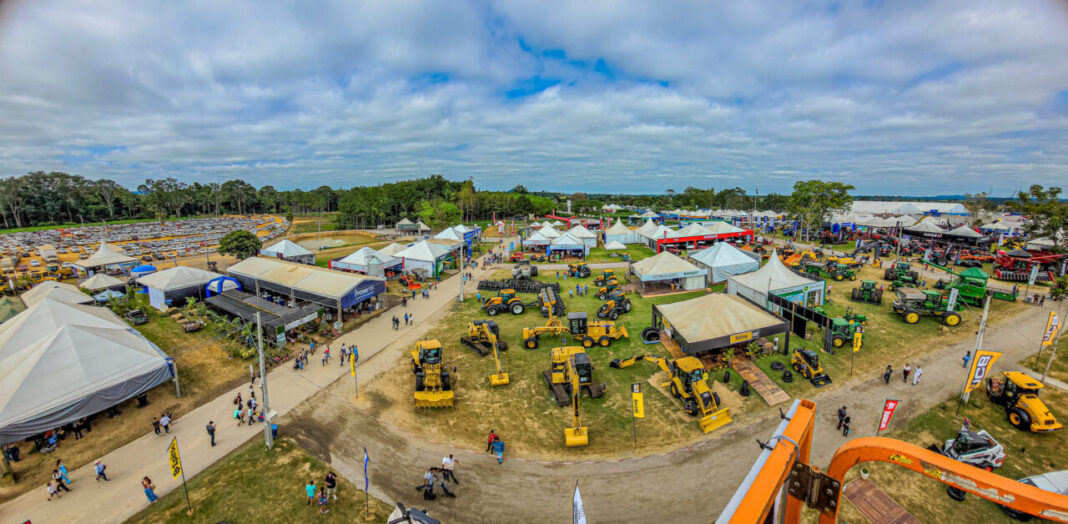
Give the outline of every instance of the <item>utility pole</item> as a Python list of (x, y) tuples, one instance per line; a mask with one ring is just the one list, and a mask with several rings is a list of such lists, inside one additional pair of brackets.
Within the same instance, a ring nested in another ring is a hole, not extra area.
[(265, 414), (264, 421), (265, 444), (269, 450), (273, 447), (273, 438), (271, 428), (273, 420), (269, 406), (269, 402), (267, 382), (267, 374), (265, 368), (265, 364), (263, 348), (263, 340), (261, 318), (261, 312), (257, 311), (256, 315), (257, 329), (257, 343), (261, 384), (261, 391), (263, 408), (262, 409)]

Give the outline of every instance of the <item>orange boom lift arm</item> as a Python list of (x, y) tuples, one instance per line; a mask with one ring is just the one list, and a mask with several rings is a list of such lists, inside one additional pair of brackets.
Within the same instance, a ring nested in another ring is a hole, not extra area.
[(1055, 521), (1068, 522), (1068, 496), (1053, 493), (974, 467), (912, 444), (884, 437), (857, 438), (841, 446), (835, 453), (825, 474), (809, 464), (815, 403), (806, 399), (795, 401), (769, 441), (761, 444), (763, 451), (719, 517), (716, 523), (761, 524), (772, 514), (788, 524), (800, 522), (802, 505), (820, 510), (820, 524), (836, 523), (844, 477), (849, 469), (860, 463), (878, 461), (897, 465), (1013, 509)]

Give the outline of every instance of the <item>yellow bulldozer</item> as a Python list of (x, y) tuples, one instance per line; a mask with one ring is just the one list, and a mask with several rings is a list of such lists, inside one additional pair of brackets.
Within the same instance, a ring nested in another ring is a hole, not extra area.
[[(581, 426), (580, 413), (581, 388), (579, 380), (580, 375), (576, 368), (576, 355), (568, 358), (566, 363), (568, 370), (570, 389), (570, 394), (572, 417), (572, 426), (564, 429), (565, 447), (576, 447), (587, 446), (589, 442), (589, 435), (587, 426)], [(584, 352), (580, 354), (585, 356)]]
[(413, 373), (415, 377), (414, 407), (453, 407), (454, 393), (452, 388), (451, 377), (443, 362), (443, 351), (441, 343), (434, 338), (417, 342), (414, 350), (411, 351), (411, 364)]
[(545, 325), (531, 328), (524, 328), (522, 334), (525, 347), (529, 349), (537, 349), (539, 337), (544, 334), (553, 335), (571, 334), (583, 347), (590, 348), (596, 345), (607, 347), (615, 340), (630, 337), (625, 327), (612, 321), (598, 321), (590, 322), (585, 312), (568, 313), (567, 317), (568, 323), (566, 327), (550, 309), (550, 315)]
[(504, 351), (508, 349), (507, 343), (500, 339), (499, 327), (495, 321), (477, 320), (467, 324), (468, 332), (467, 336), (461, 337), (459, 342), (475, 351), (481, 356), (485, 356), (496, 350)]
[(684, 411), (691, 416), (699, 416), (699, 427), (703, 432), (707, 433), (732, 422), (732, 417), (729, 408), (720, 408), (721, 403), (718, 395), (711, 391), (703, 376), (704, 367), (700, 360), (695, 357), (689, 356), (677, 359), (669, 359), (654, 355), (638, 355), (625, 359), (615, 359), (609, 365), (614, 368), (626, 368), (644, 359), (655, 364), (670, 377), (670, 391), (672, 396), (682, 401)]
[(554, 347), (550, 353), (550, 369), (543, 372), (546, 383), (554, 399), (559, 406), (565, 406), (575, 391), (572, 385), (577, 382), (578, 392), (585, 390), (594, 399), (602, 397), (605, 389), (605, 383), (594, 383), (592, 373), (594, 368), (590, 359), (584, 348), (577, 346)]

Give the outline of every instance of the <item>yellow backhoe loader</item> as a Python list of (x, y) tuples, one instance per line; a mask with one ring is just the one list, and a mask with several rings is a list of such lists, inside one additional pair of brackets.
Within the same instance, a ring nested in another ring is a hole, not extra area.
[(451, 377), (443, 362), (443, 351), (441, 343), (436, 338), (417, 342), (414, 350), (411, 351), (411, 364), (413, 373), (415, 377), (414, 407), (453, 407), (454, 391), (452, 390)]
[(459, 339), (461, 343), (475, 351), (481, 356), (487, 356), (490, 352), (498, 350), (503, 351), (508, 349), (507, 343), (500, 339), (499, 328), (496, 322), (492, 321), (476, 320), (467, 324), (468, 330), (468, 335)]
[(720, 408), (720, 399), (709, 387), (703, 376), (704, 368), (700, 360), (695, 357), (689, 356), (674, 360), (654, 355), (639, 355), (622, 360), (616, 359), (609, 364), (614, 368), (626, 368), (641, 360), (653, 362), (670, 377), (670, 389), (672, 396), (682, 401), (684, 410), (689, 416), (699, 416), (699, 427), (703, 432), (708, 433), (731, 422), (732, 418), (729, 408)]

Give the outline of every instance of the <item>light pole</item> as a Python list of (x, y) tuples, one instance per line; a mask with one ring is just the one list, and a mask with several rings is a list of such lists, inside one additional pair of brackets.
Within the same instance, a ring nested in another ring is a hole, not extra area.
[(264, 416), (264, 433), (265, 443), (268, 449), (273, 448), (273, 436), (271, 430), (271, 426), (273, 421), (273, 417), (269, 407), (269, 403), (267, 381), (267, 374), (265, 368), (265, 364), (263, 348), (263, 340), (261, 318), (261, 312), (257, 311), (256, 315), (257, 331), (257, 344), (261, 384), (261, 392)]

